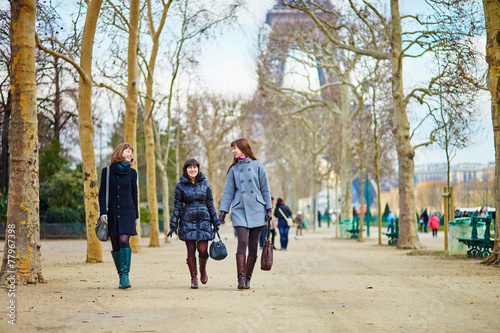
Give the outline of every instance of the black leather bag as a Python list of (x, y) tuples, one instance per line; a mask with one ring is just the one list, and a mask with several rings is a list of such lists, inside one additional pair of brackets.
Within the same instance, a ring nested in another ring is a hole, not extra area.
[(217, 235), (219, 239), (218, 241), (212, 241), (209, 251), (210, 257), (215, 260), (222, 260), (227, 257), (228, 253), (225, 245), (221, 240), (219, 233), (217, 231)]
[[(96, 235), (99, 240), (104, 242), (108, 240), (108, 223), (107, 214), (104, 214), (98, 219), (95, 225), (95, 231)], [(108, 211), (109, 193), (109, 182), (110, 172), (110, 168), (108, 165), (107, 169), (106, 190), (106, 212)]]

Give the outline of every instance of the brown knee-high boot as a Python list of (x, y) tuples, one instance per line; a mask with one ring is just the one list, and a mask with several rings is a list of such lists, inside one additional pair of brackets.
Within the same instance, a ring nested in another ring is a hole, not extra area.
[(208, 281), (208, 276), (206, 272), (206, 267), (209, 256), (208, 258), (208, 253), (206, 258), (203, 258), (199, 257), (199, 261), (200, 277), (200, 281), (203, 283), (201, 284), (206, 284)]
[(238, 281), (238, 289), (246, 289), (246, 262), (245, 264), (246, 259), (246, 255), (244, 254), (236, 254), (237, 273)]
[(250, 283), (252, 275), (257, 258), (258, 257), (254, 257), (248, 256), (246, 266), (246, 283), (245, 285), (246, 289), (250, 289)]
[(196, 257), (191, 257), (193, 258), (187, 258), (186, 261), (189, 268), (190, 273), (191, 277), (191, 289), (197, 289), (198, 287), (197, 271), (196, 262)]

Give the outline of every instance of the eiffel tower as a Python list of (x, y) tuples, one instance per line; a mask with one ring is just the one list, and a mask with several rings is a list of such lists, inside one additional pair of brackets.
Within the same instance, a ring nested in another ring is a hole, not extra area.
[[(267, 50), (267, 60), (266, 64), (270, 71), (276, 86), (281, 87), (283, 83), (284, 71), (289, 52), (293, 46), (287, 43), (283, 44), (283, 40), (293, 40), (293, 35), (299, 31), (306, 31), (319, 40), (323, 39), (323, 34), (309, 15), (298, 9), (288, 7), (284, 4), (293, 4), (294, 0), (277, 0), (272, 9), (268, 11), (266, 18), (266, 22), (271, 28)], [(318, 9), (314, 10), (316, 5), (328, 11), (334, 11), (334, 8), (330, 0), (310, 0), (306, 2), (308, 6), (318, 13), (315, 14), (321, 19), (336, 20), (333, 15), (322, 11)], [(330, 77), (324, 69), (318, 68), (318, 78), (321, 86), (337, 80), (333, 77)], [(338, 88), (330, 87), (322, 91), (322, 97), (326, 99), (335, 100), (339, 99)]]

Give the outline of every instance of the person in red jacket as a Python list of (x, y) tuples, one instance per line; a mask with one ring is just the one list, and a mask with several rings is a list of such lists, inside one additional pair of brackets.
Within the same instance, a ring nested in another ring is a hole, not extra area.
[(437, 238), (437, 234), (440, 223), (439, 218), (433, 213), (429, 221), (429, 226), (432, 230), (432, 234), (433, 238), (435, 235)]

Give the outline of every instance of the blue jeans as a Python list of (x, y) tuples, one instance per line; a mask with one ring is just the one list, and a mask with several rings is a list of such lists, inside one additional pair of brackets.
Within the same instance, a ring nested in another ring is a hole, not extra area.
[(279, 227), (280, 237), (281, 248), (284, 249), (288, 248), (287, 247), (288, 241), (288, 233), (290, 228), (288, 226), (286, 227)]

